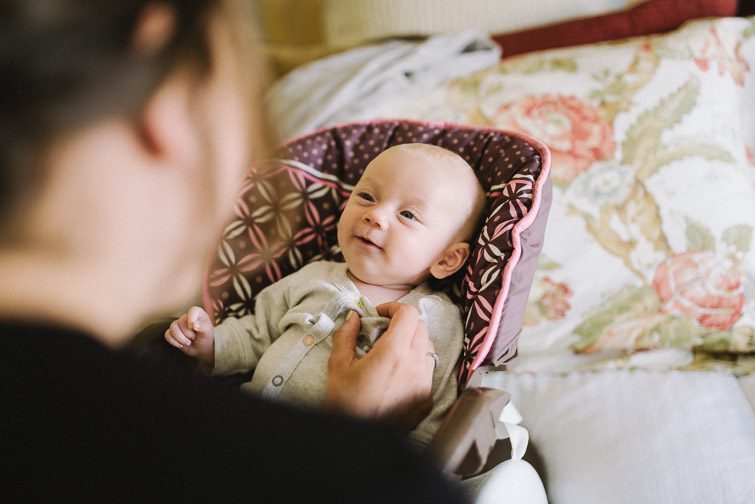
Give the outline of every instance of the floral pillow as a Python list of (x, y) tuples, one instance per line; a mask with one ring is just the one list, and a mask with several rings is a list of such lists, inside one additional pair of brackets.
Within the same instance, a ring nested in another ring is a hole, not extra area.
[(743, 373), (755, 369), (755, 129), (755, 17), (696, 21), (672, 33), (601, 44), (542, 52), (505, 60), (497, 67), (449, 83), (420, 100), (398, 100), (380, 114), (487, 125), (525, 132), (543, 141), (552, 151), (553, 207), (520, 341), (520, 369), (558, 371), (606, 367), (703, 368), (726, 366)]

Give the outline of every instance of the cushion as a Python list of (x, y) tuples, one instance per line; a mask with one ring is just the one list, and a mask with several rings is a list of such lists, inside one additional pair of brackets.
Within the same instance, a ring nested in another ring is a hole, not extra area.
[(727, 373), (704, 372), (609, 371), (556, 374), (492, 373), (483, 380), (483, 385), (501, 387), (510, 392), (544, 464), (541, 473), (550, 502), (592, 504), (675, 503), (720, 504), (754, 502), (755, 489), (755, 417), (734, 376)]
[(532, 0), (525, 2), (514, 0), (475, 0), (471, 2), (460, 2), (456, 0), (324, 0), (324, 36), (330, 45), (343, 48), (391, 37), (412, 36), (424, 36), (467, 29), (472, 27), (481, 29), (489, 33), (511, 32), (577, 18), (592, 16), (617, 11), (642, 2), (642, 0)]
[(630, 9), (538, 27), (526, 30), (501, 32), (493, 37), (503, 48), (503, 56), (507, 57), (532, 51), (612, 40), (673, 30), (688, 20), (705, 17), (733, 16), (737, 8), (737, 0), (650, 0)]
[(396, 36), (418, 36), (474, 28), (490, 33), (507, 33), (572, 19), (618, 11), (643, 2), (645, 0), (536, 0), (525, 2), (513, 0), (475, 0), (471, 3), (451, 0), (257, 0), (256, 5), (265, 39), (265, 45), (274, 75), (280, 76), (305, 63), (359, 45)]
[(475, 170), (488, 196), (484, 225), (472, 248), (463, 278), (443, 287), (463, 309), (465, 324), (465, 348), (460, 379), (463, 384), (471, 372), (483, 363), (503, 364), (515, 355), (529, 290), (544, 232), (550, 201), (549, 169), (550, 157), (547, 148), (533, 138), (496, 129), (409, 121), (380, 121), (344, 125), (315, 132), (289, 142), (278, 151), (279, 160), (252, 168), (241, 190), (232, 221), (225, 228), (216, 259), (211, 266), (205, 291), (205, 306), (218, 322), (229, 316), (242, 316), (253, 311), (253, 299), (261, 289), (309, 262), (320, 259), (342, 260), (337, 244), (336, 226), (339, 212), (368, 162), (387, 147), (408, 142), (432, 143), (460, 154)]
[(302, 64), (338, 51), (391, 37), (422, 36), (474, 28), (493, 33), (504, 50), (504, 57), (531, 51), (628, 37), (675, 29), (685, 20), (706, 17), (735, 15), (738, 0), (532, 0), (528, 1), (478, 0), (463, 3), (456, 0), (259, 0), (258, 7), (270, 59), (276, 75), (281, 75)]
[(534, 53), (504, 60), (498, 66), (443, 85), (421, 97), (382, 105), (379, 115), (454, 121), (521, 131), (541, 139), (552, 151), (553, 207), (519, 345), (520, 357), (516, 369), (532, 371), (563, 371), (602, 368), (728, 369), (741, 373), (752, 371), (755, 345), (755, 147), (755, 87), (755, 17), (694, 21), (669, 34)]

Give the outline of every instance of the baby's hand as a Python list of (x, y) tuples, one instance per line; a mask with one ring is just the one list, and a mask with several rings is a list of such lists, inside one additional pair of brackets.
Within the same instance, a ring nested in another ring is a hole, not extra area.
[(201, 308), (196, 306), (189, 309), (187, 313), (183, 315), (173, 322), (165, 333), (164, 337), (168, 343), (182, 351), (186, 354), (210, 365), (214, 365), (214, 328), (208, 314)]

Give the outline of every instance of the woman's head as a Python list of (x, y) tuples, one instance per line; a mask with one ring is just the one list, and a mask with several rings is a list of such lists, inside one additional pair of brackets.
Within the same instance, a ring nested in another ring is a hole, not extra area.
[(251, 85), (257, 76), (251, 75), (237, 43), (239, 17), (229, 14), (230, 0), (157, 1), (133, 0), (9, 0), (0, 6), (0, 179), (0, 223), (5, 231), (0, 239), (0, 254), (23, 249), (52, 257), (69, 268), (78, 263), (80, 272), (74, 279), (112, 270), (107, 289), (119, 291), (123, 300), (141, 291), (162, 294), (152, 301), (156, 312), (175, 306), (197, 289), (204, 263), (230, 207), (242, 172), (248, 162), (250, 141), (255, 134), (250, 116), (261, 117), (261, 111), (250, 108), (255, 102)]
[(206, 72), (211, 64), (206, 32), (208, 16), (215, 2), (211, 0), (188, 2), (162, 2), (158, 4), (173, 12), (171, 21), (163, 13), (163, 32), (170, 32), (166, 40), (159, 41), (153, 36), (153, 46), (136, 40), (139, 25), (153, 4), (143, 0), (99, 0), (95, 2), (84, 0), (13, 0), (3, 2), (0, 29), (0, 125), (0, 214), (7, 218), (8, 212), (44, 181), (47, 149), (54, 141), (69, 132), (110, 115), (135, 117), (147, 99), (170, 72), (183, 63), (194, 65), (199, 72)]

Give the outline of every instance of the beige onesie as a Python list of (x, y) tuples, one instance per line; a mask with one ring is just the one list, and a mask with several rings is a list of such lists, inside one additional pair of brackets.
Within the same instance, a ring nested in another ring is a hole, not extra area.
[[(372, 339), (380, 334), (376, 327), (386, 324), (368, 300), (362, 296), (347, 275), (345, 263), (318, 261), (310, 264), (261, 291), (255, 302), (255, 315), (227, 319), (215, 328), (215, 361), (214, 374), (227, 374), (255, 369), (252, 380), (242, 386), (243, 390), (271, 398), (277, 398), (299, 404), (318, 406), (323, 402), (327, 377), (327, 363), (331, 352), (333, 331), (343, 323), (348, 309), (357, 311), (371, 334), (361, 335), (357, 345), (368, 352)], [(416, 306), (426, 324), (440, 361), (438, 368), (434, 371), (432, 391), (434, 405), (431, 412), (410, 435), (409, 439), (422, 445), (428, 444), (444, 415), (457, 397), (457, 371), (463, 343), (463, 326), (459, 309), (444, 293), (433, 291), (423, 283), (397, 301)]]

